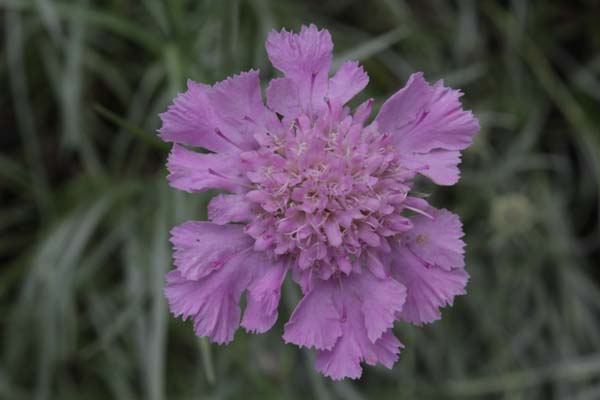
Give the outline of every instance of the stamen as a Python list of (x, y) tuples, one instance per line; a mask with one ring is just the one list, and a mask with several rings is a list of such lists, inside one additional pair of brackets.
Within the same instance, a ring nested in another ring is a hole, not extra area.
[(436, 219), (435, 218), (426, 212), (417, 208), (406, 205), (404, 207), (408, 209), (426, 217), (432, 220)]

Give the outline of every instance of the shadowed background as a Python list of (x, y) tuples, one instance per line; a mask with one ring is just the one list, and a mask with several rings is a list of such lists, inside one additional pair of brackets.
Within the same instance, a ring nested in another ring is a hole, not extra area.
[[(335, 0), (316, 1), (244, 0), (209, 1), (125, 0), (100, 1), (0, 0), (2, 46), (0, 50), (0, 346), (0, 399), (8, 399), (454, 399), (600, 399), (600, 212), (600, 1), (457, 1)], [(395, 331), (406, 347), (394, 369), (366, 367), (362, 380), (333, 383), (313, 371), (314, 353), (282, 344), (282, 326), (299, 297), (293, 286), (287, 281), (278, 324), (266, 335), (250, 335), (240, 330), (231, 346), (220, 347), (194, 337), (192, 326), (170, 316), (162, 293), (164, 273), (171, 268), (168, 229), (186, 219), (205, 219), (208, 195), (186, 195), (167, 186), (164, 162), (169, 148), (155, 138), (158, 116), (190, 78), (207, 84), (252, 67), (260, 68), (263, 82), (276, 73), (267, 61), (263, 43), (271, 28), (294, 28), (313, 22), (333, 32), (335, 64), (346, 59), (360, 59), (371, 78), (369, 87), (353, 104), (372, 96), (377, 109), (387, 97), (402, 86), (411, 72), (422, 70), (430, 82), (439, 79), (466, 92), (462, 102), (479, 117), (483, 129), (463, 158), (461, 183), (448, 189), (422, 185), (434, 205), (458, 212), (466, 225), (468, 293), (443, 312), (443, 320), (421, 328), (397, 323)]]

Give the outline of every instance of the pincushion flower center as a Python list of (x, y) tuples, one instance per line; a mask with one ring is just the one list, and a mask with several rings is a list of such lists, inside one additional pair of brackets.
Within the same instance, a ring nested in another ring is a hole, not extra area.
[(375, 130), (352, 124), (351, 117), (343, 124), (337, 123), (324, 128), (314, 124), (303, 130), (299, 124), (293, 124), (286, 133), (270, 136), (270, 144), (257, 152), (254, 162), (257, 167), (251, 178), (255, 188), (248, 197), (257, 204), (256, 218), (245, 230), (257, 240), (255, 245), (277, 257), (284, 255), (293, 259), (301, 269), (311, 268), (324, 271), (324, 278), (342, 271), (347, 274), (363, 265), (369, 248), (389, 247), (387, 239), (405, 230), (401, 220), (402, 203), (408, 192), (408, 187), (403, 181), (402, 171), (393, 147), (386, 143), (386, 137)]

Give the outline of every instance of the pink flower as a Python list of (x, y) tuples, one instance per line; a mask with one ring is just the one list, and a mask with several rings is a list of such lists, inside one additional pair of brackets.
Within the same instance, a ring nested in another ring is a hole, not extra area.
[[(440, 319), (440, 308), (452, 303), (455, 296), (464, 294), (468, 276), (464, 269), (462, 231), (460, 219), (449, 211), (433, 209), (425, 200), (410, 195), (414, 177), (420, 173), (439, 185), (453, 185), (459, 178), (460, 151), (469, 146), (480, 125), (471, 113), (461, 108), (459, 91), (445, 87), (441, 81), (430, 86), (419, 72), (411, 76), (405, 86), (384, 103), (373, 122), (367, 123), (373, 100), (368, 100), (352, 111), (344, 105), (367, 85), (369, 77), (356, 61), (345, 62), (330, 78), (333, 45), (329, 32), (310, 25), (297, 34), (285, 31), (270, 33), (266, 45), (270, 60), (285, 76), (271, 80), (266, 92), (266, 107), (262, 101), (258, 71), (251, 70), (211, 86), (188, 81), (188, 90), (178, 96), (162, 117), (161, 139), (175, 144), (167, 162), (171, 186), (191, 193), (220, 188), (228, 193), (213, 197), (208, 210), (210, 222), (187, 222), (171, 230), (176, 268), (167, 275), (166, 296), (173, 314), (193, 319), (196, 334), (220, 344), (231, 342), (240, 323), (248, 332), (265, 332), (275, 324), (282, 283), (288, 273), (299, 284), (304, 296), (285, 325), (283, 341), (318, 350), (316, 369), (334, 379), (361, 377), (361, 362), (391, 368), (403, 346), (391, 330), (396, 319), (419, 325)], [(245, 291), (247, 306), (242, 316), (239, 303)], [(212, 152), (205, 155), (188, 148), (201, 147)]]

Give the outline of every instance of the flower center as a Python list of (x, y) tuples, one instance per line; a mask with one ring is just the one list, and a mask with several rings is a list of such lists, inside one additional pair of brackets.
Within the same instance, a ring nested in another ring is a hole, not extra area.
[(268, 144), (255, 152), (243, 154), (243, 159), (253, 168), (248, 176), (255, 188), (246, 195), (255, 205), (255, 218), (245, 229), (255, 240), (255, 249), (270, 252), (275, 257), (289, 256), (301, 270), (316, 269), (324, 280), (338, 273), (348, 274), (361, 269), (370, 252), (389, 251), (389, 240), (410, 228), (410, 222), (400, 215), (409, 189), (406, 172), (400, 165), (393, 148), (388, 142), (388, 137), (379, 133), (375, 128), (352, 123), (352, 116), (347, 116), (334, 124), (326, 119), (310, 124), (307, 119), (299, 118), (284, 132), (272, 138)]

